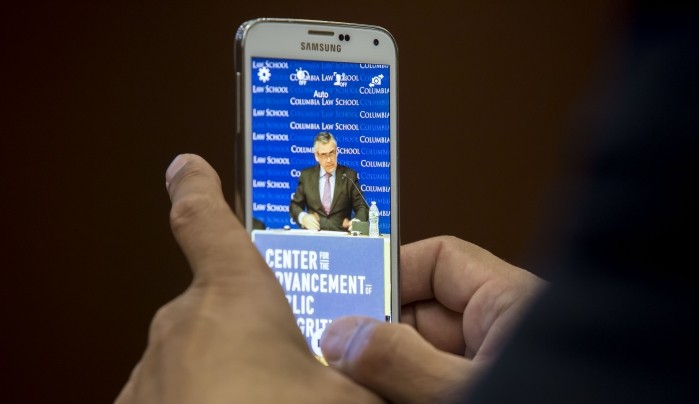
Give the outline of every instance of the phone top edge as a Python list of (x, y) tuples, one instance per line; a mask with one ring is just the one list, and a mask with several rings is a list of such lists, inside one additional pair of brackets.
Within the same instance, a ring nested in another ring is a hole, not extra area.
[(335, 27), (342, 28), (368, 29), (380, 32), (387, 36), (391, 40), (393, 49), (396, 54), (398, 53), (398, 47), (395, 38), (388, 29), (381, 26), (361, 23), (353, 23), (337, 21), (287, 18), (262, 17), (244, 21), (239, 27), (236, 33), (236, 43), (240, 45), (244, 43), (247, 33), (257, 25), (268, 23), (291, 24), (302, 24), (310, 26), (308, 27), (317, 26)]

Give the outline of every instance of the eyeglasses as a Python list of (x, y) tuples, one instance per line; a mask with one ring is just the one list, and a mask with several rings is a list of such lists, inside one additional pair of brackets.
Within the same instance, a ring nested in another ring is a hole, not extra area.
[(333, 160), (336, 158), (337, 154), (337, 149), (334, 149), (329, 152), (325, 153), (316, 153), (317, 157), (321, 160), (326, 160), (328, 159)]

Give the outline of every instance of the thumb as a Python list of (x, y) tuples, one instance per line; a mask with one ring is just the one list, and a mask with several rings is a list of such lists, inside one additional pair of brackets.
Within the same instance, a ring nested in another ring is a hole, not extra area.
[(475, 370), (473, 362), (463, 357), (439, 350), (424, 339), (413, 327), (403, 324), (390, 324), (370, 318), (353, 316), (341, 318), (332, 322), (327, 328), (321, 339), (320, 344), (324, 357), (331, 366), (339, 370), (354, 380), (394, 403), (451, 402), (464, 393), (468, 382), (473, 379)]

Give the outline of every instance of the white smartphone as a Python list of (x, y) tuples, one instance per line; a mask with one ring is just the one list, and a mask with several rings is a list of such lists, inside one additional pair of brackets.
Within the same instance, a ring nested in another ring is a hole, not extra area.
[(237, 86), (236, 191), (234, 210), (246, 227), (258, 249), (281, 284), (301, 330), (314, 354), (323, 362), (318, 340), (326, 326), (341, 315), (361, 315), (391, 322), (398, 322), (400, 307), (398, 285), (399, 236), (397, 117), (397, 47), (392, 35), (381, 27), (337, 22), (264, 18), (244, 22), (237, 31), (235, 57)]

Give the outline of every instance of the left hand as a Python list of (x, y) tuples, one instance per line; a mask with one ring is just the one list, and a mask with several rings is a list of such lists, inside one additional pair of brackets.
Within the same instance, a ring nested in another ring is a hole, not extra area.
[(223, 197), (218, 176), (211, 166), (197, 155), (180, 155), (173, 161), (166, 174), (166, 181), (172, 204), (170, 217), (173, 233), (188, 260), (194, 275), (192, 283), (184, 293), (160, 309), (153, 320), (145, 353), (115, 403), (155, 403), (304, 402), (381, 402), (376, 396), (331, 368), (323, 366), (313, 357), (298, 327), (279, 283), (252, 243), (249, 235), (233, 214)]
[[(352, 232), (353, 228), (353, 224), (356, 222), (360, 222), (360, 220), (356, 218), (352, 218), (354, 219), (349, 220), (349, 225), (347, 229), (350, 232)], [(347, 220), (346, 218), (345, 220)]]
[(336, 319), (326, 329), (319, 344), (328, 363), (392, 402), (409, 403), (430, 403), (453, 402), (467, 393), (499, 354), (504, 342), (536, 296), (546, 287), (547, 283), (530, 272), (510, 264), (477, 245), (453, 237), (443, 236), (422, 240), (401, 246), (400, 283), (402, 308), (400, 321), (408, 324), (390, 324), (371, 318), (355, 316)]

